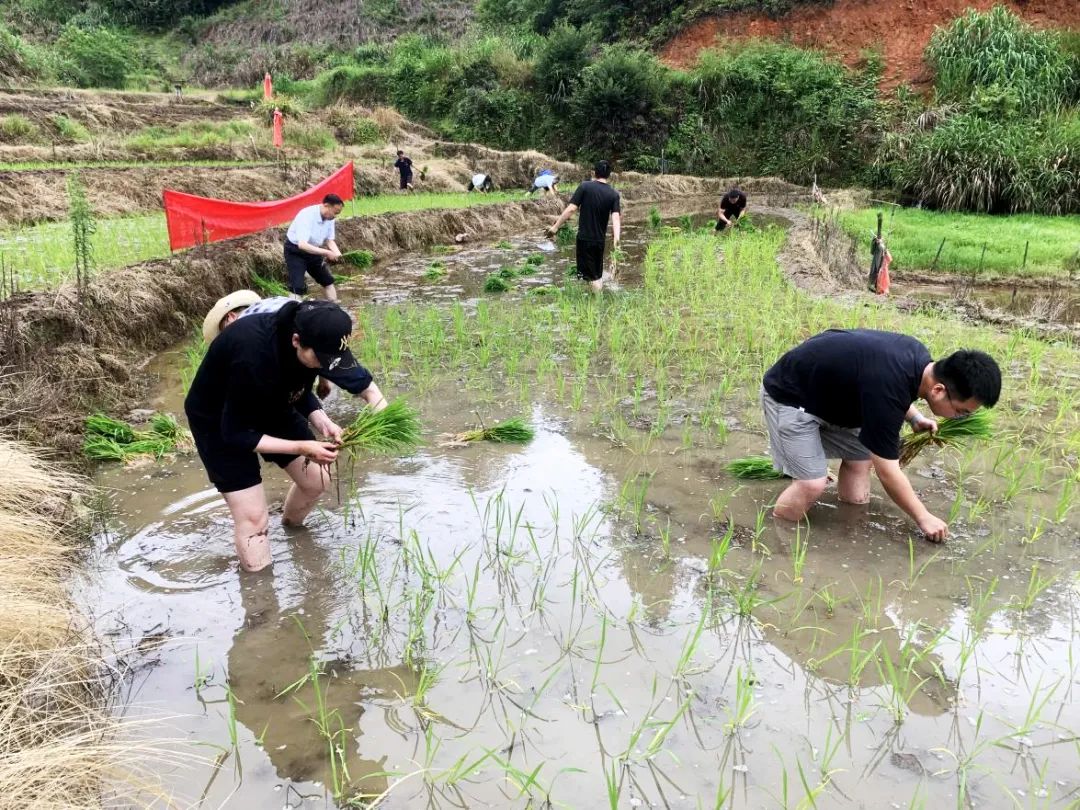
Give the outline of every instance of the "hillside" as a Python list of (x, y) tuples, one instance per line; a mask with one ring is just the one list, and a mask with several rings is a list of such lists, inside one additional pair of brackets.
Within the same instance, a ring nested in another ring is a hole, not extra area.
[[(970, 8), (985, 10), (998, 3), (993, 0), (907, 0), (894, 6), (870, 0), (838, 0), (834, 3), (802, 5), (777, 18), (752, 11), (739, 11), (712, 16), (692, 24), (668, 41), (661, 51), (661, 58), (668, 66), (683, 68), (691, 66), (703, 50), (714, 47), (721, 40), (757, 37), (788, 41), (801, 46), (825, 49), (840, 56), (848, 66), (857, 66), (865, 57), (866, 51), (880, 49), (884, 60), (883, 89), (890, 89), (902, 83), (924, 85), (932, 79), (923, 60), (923, 53), (935, 28), (946, 24)], [(1026, 0), (1004, 3), (1026, 21), (1040, 28), (1080, 28), (1080, 4), (1073, 0)]]

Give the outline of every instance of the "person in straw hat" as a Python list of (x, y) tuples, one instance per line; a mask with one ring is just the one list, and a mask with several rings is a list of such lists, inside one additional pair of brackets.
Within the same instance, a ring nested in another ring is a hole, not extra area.
[[(250, 316), (276, 313), (292, 299), (282, 296), (263, 299), (256, 292), (249, 290), (238, 290), (219, 299), (205, 316), (203, 324), (203, 337), (207, 346), (226, 328), (240, 318)], [(326, 399), (331, 391), (331, 382), (349, 393), (362, 399), (367, 405), (375, 410), (383, 410), (388, 403), (369, 371), (359, 363), (350, 368), (330, 370), (319, 375), (315, 394), (321, 399)]]

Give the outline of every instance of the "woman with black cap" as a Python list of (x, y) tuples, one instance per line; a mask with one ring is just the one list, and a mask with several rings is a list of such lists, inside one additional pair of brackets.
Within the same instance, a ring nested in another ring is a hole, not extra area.
[[(272, 563), (268, 535), (268, 506), (261, 478), (259, 455), (284, 469), (293, 482), (284, 503), (283, 525), (300, 526), (330, 482), (327, 465), (335, 460), (342, 429), (327, 416), (311, 388), (320, 371), (342, 370), (357, 364), (348, 346), (353, 324), (348, 314), (331, 301), (289, 302), (275, 313), (239, 319), (213, 340), (194, 378), (184, 404), (199, 455), (211, 481), (224, 497), (234, 520), (234, 538), (241, 565), (247, 571), (259, 571)], [(312, 430), (330, 439), (318, 442)]]

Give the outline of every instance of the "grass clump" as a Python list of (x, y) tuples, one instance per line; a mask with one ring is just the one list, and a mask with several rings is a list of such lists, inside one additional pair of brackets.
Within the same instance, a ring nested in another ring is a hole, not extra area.
[(454, 438), (454, 442), (470, 442), (483, 440), (498, 443), (505, 443), (524, 444), (530, 442), (535, 436), (535, 430), (521, 418), (515, 417), (489, 426), (457, 434)]
[(417, 411), (409, 406), (405, 400), (399, 398), (380, 411), (365, 407), (351, 424), (342, 433), (341, 448), (353, 454), (364, 452), (383, 454), (404, 454), (415, 450), (421, 443), (421, 426)]
[(512, 285), (504, 278), (498, 274), (492, 274), (487, 277), (483, 286), (483, 290), (488, 293), (503, 293), (512, 289)]
[(84, 143), (91, 140), (90, 132), (81, 122), (64, 115), (53, 115), (50, 120), (58, 139), (65, 143)]
[(495, 247), (499, 249), (508, 250), (513, 248), (512, 244), (508, 239), (503, 239), (496, 243)]
[(149, 430), (137, 431), (128, 424), (97, 412), (86, 419), (83, 452), (88, 459), (95, 461), (129, 461), (142, 457), (159, 458), (171, 452), (188, 449), (190, 442), (189, 434), (171, 415), (160, 413), (154, 415), (149, 422)]
[(10, 114), (0, 118), (0, 142), (14, 144), (33, 144), (42, 142), (43, 138), (40, 128), (31, 120), (20, 114)]
[(441, 261), (435, 261), (430, 263), (422, 278), (426, 281), (437, 281), (443, 279), (447, 274), (447, 270)]
[(537, 252), (529, 255), (525, 260), (525, 265), (531, 267), (537, 267), (543, 264), (545, 260), (545, 257), (543, 253)]
[(925, 448), (931, 445), (942, 447), (958, 447), (970, 441), (991, 439), (993, 435), (992, 423), (990, 412), (983, 407), (968, 416), (940, 420), (937, 432), (924, 431), (905, 435), (901, 442), (900, 459), (901, 466), (906, 466)]
[(366, 250), (354, 250), (342, 254), (342, 260), (346, 263), (359, 269), (366, 269), (373, 265), (375, 257), (373, 252)]
[(785, 477), (784, 473), (774, 467), (772, 459), (767, 456), (750, 456), (736, 459), (727, 464), (725, 468), (734, 477), (744, 480), (777, 480)]

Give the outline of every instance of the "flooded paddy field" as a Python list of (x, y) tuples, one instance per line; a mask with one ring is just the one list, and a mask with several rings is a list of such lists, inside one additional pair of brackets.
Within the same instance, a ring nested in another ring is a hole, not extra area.
[[(246, 807), (837, 807), (1074, 807), (1080, 799), (1080, 672), (1074, 651), (1080, 587), (1080, 513), (1074, 508), (1080, 435), (1077, 350), (890, 308), (807, 298), (786, 284), (775, 260), (784, 236), (778, 227), (725, 236), (693, 231), (709, 214), (691, 207), (662, 215), (698, 214), (681, 233), (646, 226), (643, 212), (626, 227), (621, 288), (596, 300), (563, 280), (573, 254), (525, 233), (501, 246), (465, 246), (445, 256), (409, 256), (346, 285), (344, 295), (363, 304), (359, 354), (390, 396), (406, 395), (423, 417), (427, 445), (408, 459), (359, 458), (303, 529), (283, 529), (272, 515), (273, 571), (250, 575), (237, 571), (228, 512), (194, 457), (100, 472), (113, 512), (78, 596), (121, 648), (137, 647), (126, 717), (159, 719), (199, 759), (155, 768), (179, 804)], [(739, 483), (723, 471), (727, 460), (766, 448), (755, 398), (761, 374), (782, 350), (824, 327), (858, 325), (911, 332), (938, 353), (964, 345), (994, 352), (1007, 375), (994, 441), (959, 451), (926, 452), (908, 471), (931, 510), (950, 520), (954, 538), (945, 546), (929, 545), (879, 490), (865, 508), (840, 504), (831, 492), (797, 531), (774, 525), (768, 509), (783, 483)], [(441, 446), (439, 435), (508, 416), (524, 416), (538, 431), (527, 446)], [(515, 278), (516, 291), (497, 297), (480, 292), (485, 276), (543, 252), (536, 274)], [(180, 412), (179, 351), (155, 362), (164, 383), (153, 406)], [(341, 423), (359, 411), (357, 402), (336, 391), (326, 408)], [(265, 476), (271, 498), (284, 497), (284, 475)], [(445, 262), (445, 277), (424, 281), (433, 260)]]

